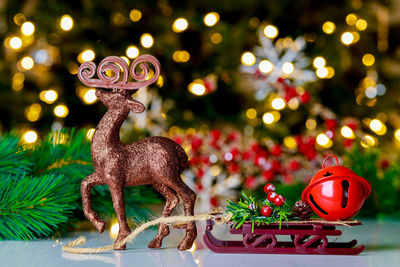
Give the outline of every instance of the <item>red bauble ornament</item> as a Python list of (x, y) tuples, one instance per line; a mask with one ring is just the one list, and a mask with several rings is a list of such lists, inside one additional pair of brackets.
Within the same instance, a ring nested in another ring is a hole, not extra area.
[(275, 186), (273, 184), (269, 183), (267, 183), (264, 187), (264, 192), (267, 194), (271, 192), (274, 192), (275, 190)]
[(282, 153), (282, 147), (279, 145), (274, 145), (271, 149), (270, 151), (271, 155), (276, 156), (274, 157), (279, 157)]
[(306, 104), (310, 101), (311, 95), (310, 97), (310, 93), (306, 92), (300, 96), (300, 99), (299, 99), (302, 104)]
[(267, 200), (271, 202), (273, 202), (275, 198), (277, 195), (275, 192), (269, 192), (267, 195)]
[(261, 214), (266, 217), (270, 217), (272, 215), (273, 211), (273, 209), (271, 207), (267, 206), (263, 206), (261, 209)]
[[(320, 171), (315, 174), (307, 187), (302, 194), (302, 201), (308, 203), (317, 215), (327, 220), (346, 220), (351, 218), (359, 212), (364, 202), (371, 192), (371, 187), (368, 181), (354, 173), (353, 171), (348, 168), (339, 165), (339, 159), (334, 155), (328, 155), (325, 158)], [(338, 166), (324, 167), (325, 162), (328, 157), (335, 157)]]
[(196, 151), (199, 149), (202, 144), (202, 139), (197, 137), (194, 137), (191, 143), (192, 148), (195, 152)]
[(282, 197), (284, 196), (278, 195), (277, 194), (273, 200), (273, 203), (277, 206), (281, 206), (285, 203), (285, 199)]

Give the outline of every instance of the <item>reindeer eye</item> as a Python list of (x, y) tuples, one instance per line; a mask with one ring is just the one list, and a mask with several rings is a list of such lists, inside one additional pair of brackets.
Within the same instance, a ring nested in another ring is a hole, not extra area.
[(327, 177), (332, 175), (334, 173), (330, 173), (328, 170), (325, 174), (322, 175), (325, 177)]

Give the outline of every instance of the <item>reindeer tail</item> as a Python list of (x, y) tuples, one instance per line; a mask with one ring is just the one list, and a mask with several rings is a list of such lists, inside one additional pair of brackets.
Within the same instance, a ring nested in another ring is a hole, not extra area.
[(177, 143), (177, 147), (176, 150), (178, 155), (180, 171), (182, 171), (187, 168), (188, 168), (189, 164), (188, 159), (188, 157), (186, 153), (183, 148), (179, 145)]

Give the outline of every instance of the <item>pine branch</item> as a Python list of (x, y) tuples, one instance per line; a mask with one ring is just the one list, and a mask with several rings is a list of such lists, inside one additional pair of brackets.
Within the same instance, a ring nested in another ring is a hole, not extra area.
[(16, 136), (12, 135), (8, 135), (0, 137), (0, 174), (5, 175), (16, 175), (16, 174), (29, 171), (32, 165), (26, 158), (26, 151), (24, 151), (22, 146), (18, 144), (19, 140)]
[(36, 177), (33, 177), (23, 174), (20, 176), (0, 176), (0, 239), (30, 240), (39, 237), (48, 236), (54, 232), (60, 224), (66, 223), (77, 199), (77, 195), (74, 188), (64, 179), (62, 175), (48, 174)]

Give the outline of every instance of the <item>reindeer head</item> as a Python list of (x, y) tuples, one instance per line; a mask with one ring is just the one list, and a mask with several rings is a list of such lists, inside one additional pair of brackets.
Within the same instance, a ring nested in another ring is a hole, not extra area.
[[(96, 96), (109, 110), (118, 109), (124, 109), (133, 111), (135, 113), (140, 113), (145, 110), (145, 106), (141, 103), (131, 98), (131, 94), (135, 93), (138, 89), (149, 85), (153, 83), (158, 79), (160, 72), (160, 65), (158, 60), (154, 57), (150, 55), (142, 55), (132, 62), (130, 69), (130, 74), (138, 82), (128, 82), (129, 68), (127, 63), (122, 58), (114, 56), (110, 56), (103, 59), (97, 68), (97, 75), (100, 79), (92, 79), (96, 71), (96, 64), (92, 62), (86, 62), (82, 63), (78, 70), (78, 77), (86, 86), (111, 89), (113, 89), (111, 92), (104, 89), (96, 89)], [(150, 79), (146, 80), (149, 72), (147, 64), (144, 62), (149, 62), (154, 66), (155, 72), (153, 76)], [(138, 64), (143, 73), (136, 72), (136, 67)], [(115, 75), (111, 76), (106, 75), (106, 71), (110, 71)], [(121, 73), (123, 76), (121, 81), (120, 79)]]

